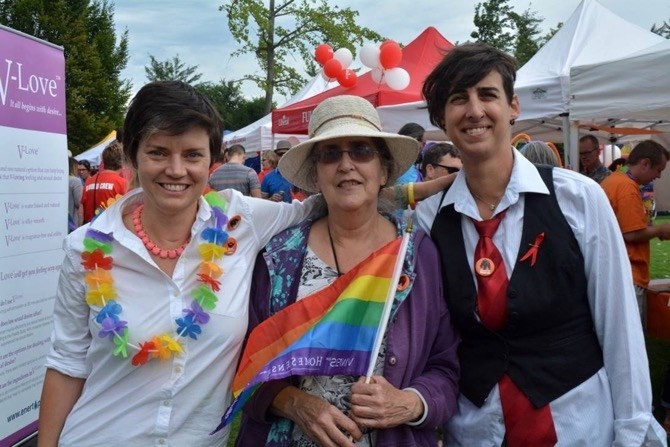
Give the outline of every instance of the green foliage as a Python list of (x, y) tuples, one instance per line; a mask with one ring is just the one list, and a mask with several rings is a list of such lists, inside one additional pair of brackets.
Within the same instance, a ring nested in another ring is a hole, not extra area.
[(659, 25), (653, 24), (650, 31), (668, 39), (670, 39), (670, 24), (668, 21), (664, 21)]
[(509, 16), (514, 24), (516, 31), (514, 46), (514, 56), (519, 67), (523, 66), (540, 48), (540, 40), (537, 36), (541, 33), (539, 26), (544, 19), (535, 12), (531, 11), (530, 7), (521, 14), (512, 11)]
[(540, 43), (540, 47), (547, 43), (562, 27), (563, 26), (563, 22), (558, 22), (558, 23), (555, 28), (550, 28), (550, 30), (541, 38)]
[(229, 130), (237, 130), (265, 116), (264, 109), (264, 105), (265, 101), (263, 97), (254, 98), (250, 100), (245, 98), (242, 93), (239, 84), (233, 81), (226, 81), (222, 79), (217, 83), (210, 82), (199, 84), (196, 88), (213, 102), (222, 117), (224, 121), (225, 128)]
[(150, 61), (149, 65), (144, 67), (147, 79), (151, 82), (154, 81), (166, 81), (168, 80), (181, 81), (191, 85), (195, 85), (203, 75), (196, 72), (199, 66), (185, 66), (185, 63), (181, 61), (178, 54), (171, 59), (163, 61), (158, 61), (153, 55), (149, 55)]
[(476, 5), (475, 10), (474, 23), (476, 30), (471, 33), (471, 37), (479, 42), (486, 43), (501, 50), (509, 53), (513, 51), (514, 37), (513, 31), (515, 25), (510, 15), (513, 11), (509, 4), (509, 0), (487, 0)]
[(262, 73), (247, 75), (243, 80), (250, 80), (265, 92), (264, 112), (269, 113), (271, 109), (274, 90), (288, 95), (298, 90), (306, 82), (296, 67), (296, 59), (301, 59), (307, 66), (307, 72), (316, 72), (316, 67), (313, 61), (313, 50), (318, 44), (326, 42), (336, 49), (346, 47), (354, 53), (354, 46), (363, 44), (364, 40), (379, 41), (383, 38), (370, 29), (357, 25), (356, 20), (358, 12), (349, 8), (341, 8), (336, 5), (329, 5), (326, 0), (270, 0), (268, 7), (263, 0), (231, 0), (218, 8), (226, 13), (230, 32), (241, 47), (233, 56), (250, 53), (255, 55)]
[(0, 23), (14, 29), (64, 47), (66, 66), (66, 109), (69, 147), (74, 154), (78, 154), (98, 141), (112, 130), (121, 126), (124, 118), (125, 106), (130, 95), (130, 82), (120, 79), (120, 73), (127, 64), (128, 56), (128, 31), (124, 31), (118, 41), (114, 28), (114, 7), (106, 0), (3, 0), (0, 4)]

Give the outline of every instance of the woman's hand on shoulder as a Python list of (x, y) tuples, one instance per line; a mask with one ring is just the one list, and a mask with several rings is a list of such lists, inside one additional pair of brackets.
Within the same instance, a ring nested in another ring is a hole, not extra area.
[(420, 419), (424, 412), (423, 403), (418, 395), (412, 391), (399, 390), (390, 383), (382, 376), (373, 376), (370, 383), (365, 384), (365, 378), (361, 377), (352, 387), (351, 408), (353, 419), (359, 426), (375, 429), (383, 429), (393, 427)]
[(272, 404), (272, 409), (274, 413), (292, 420), (308, 437), (322, 446), (335, 447), (355, 447), (353, 440), (361, 440), (362, 433), (357, 424), (351, 419), (334, 406), (319, 397), (313, 396), (295, 387), (287, 387), (278, 394)]

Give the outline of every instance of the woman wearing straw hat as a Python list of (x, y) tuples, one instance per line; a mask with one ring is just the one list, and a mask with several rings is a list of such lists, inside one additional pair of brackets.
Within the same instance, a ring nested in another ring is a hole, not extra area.
[[(434, 428), (454, 414), (459, 370), (456, 358), (457, 338), (441, 293), (440, 264), (435, 247), (424, 232), (413, 233), (403, 267), (405, 283), (395, 294), (394, 307), (370, 384), (351, 376), (310, 376), (270, 382), (262, 386), (246, 405), (236, 445), (308, 446), (317, 445), (336, 446), (371, 445), (377, 446), (406, 445), (429, 446), (437, 443)], [(280, 161), (279, 167), (292, 184), (311, 192), (322, 192), (323, 217), (304, 222), (277, 235), (257, 259), (250, 315), (250, 329), (286, 306), (328, 285), (403, 232), (403, 225), (381, 211), (380, 189), (391, 183), (414, 162), (419, 148), (416, 141), (408, 137), (382, 132), (377, 112), (367, 100), (351, 96), (338, 96), (324, 101), (314, 110), (309, 123), (310, 139), (292, 148)]]

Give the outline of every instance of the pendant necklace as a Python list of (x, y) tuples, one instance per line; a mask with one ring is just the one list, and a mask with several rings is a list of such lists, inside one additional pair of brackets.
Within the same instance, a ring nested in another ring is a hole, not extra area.
[(484, 200), (479, 196), (474, 193), (475, 192), (470, 191), (473, 197), (489, 207), (490, 211), (493, 213), (499, 204), (502, 199), (502, 195), (495, 203), (490, 203)]

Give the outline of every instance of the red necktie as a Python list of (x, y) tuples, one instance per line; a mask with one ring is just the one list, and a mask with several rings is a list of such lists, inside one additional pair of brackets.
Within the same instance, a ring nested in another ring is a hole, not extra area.
[[(508, 280), (502, 255), (491, 239), (507, 211), (503, 211), (491, 219), (484, 221), (472, 221), (480, 237), (475, 249), (474, 260), (474, 268), (478, 286), (477, 302), (478, 314), (483, 325), (495, 332), (503, 329), (507, 321), (507, 296)], [(558, 442), (549, 405), (536, 409), (526, 396), (507, 375), (503, 375), (499, 383), (499, 389), (506, 431), (505, 438), (509, 447), (531, 446), (536, 447), (553, 446)]]

